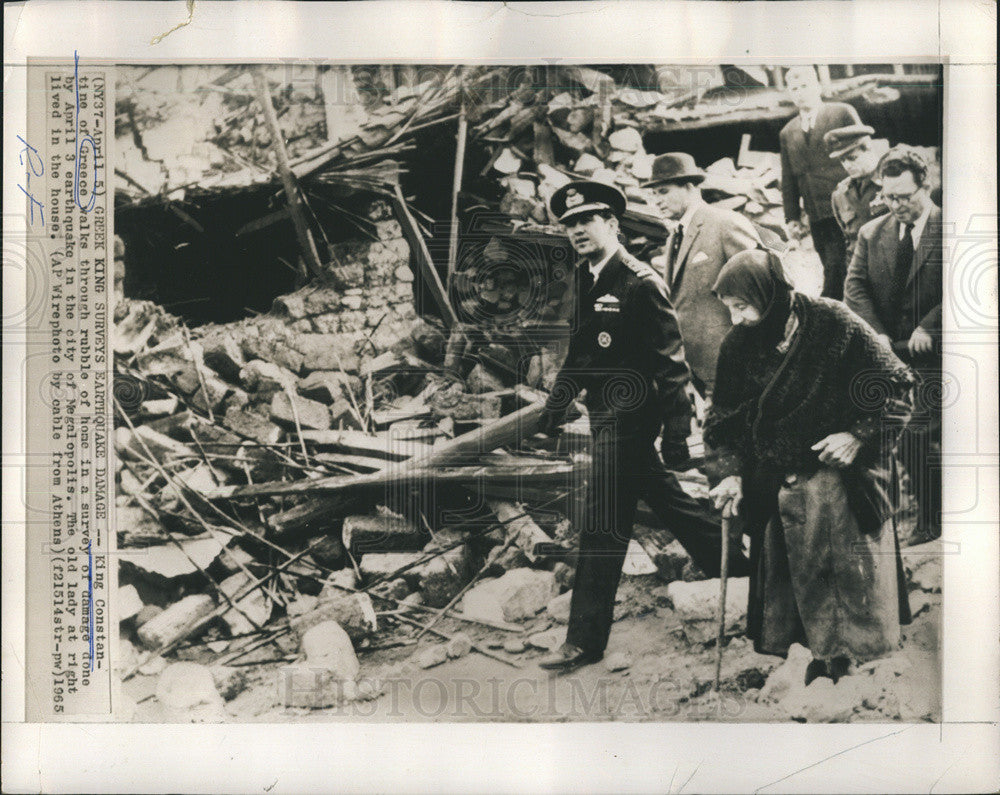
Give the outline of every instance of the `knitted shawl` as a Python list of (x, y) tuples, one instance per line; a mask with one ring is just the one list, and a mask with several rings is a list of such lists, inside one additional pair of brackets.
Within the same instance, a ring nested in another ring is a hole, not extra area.
[(710, 454), (706, 469), (712, 481), (743, 472), (746, 466), (780, 473), (814, 473), (820, 466), (818, 456), (811, 446), (832, 433), (849, 431), (863, 443), (855, 467), (881, 464), (910, 416), (915, 376), (877, 337), (871, 327), (840, 302), (824, 298), (814, 298), (794, 293), (792, 307), (800, 322), (787, 353), (776, 367), (774, 345), (763, 344), (753, 327), (734, 326), (721, 345), (714, 393), (703, 436)]

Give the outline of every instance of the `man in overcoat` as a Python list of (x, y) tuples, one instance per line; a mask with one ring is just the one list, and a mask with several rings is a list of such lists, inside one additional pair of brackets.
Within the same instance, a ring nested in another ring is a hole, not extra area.
[[(592, 462), (588, 479), (586, 520), (580, 530), (580, 545), (566, 643), (539, 663), (546, 669), (566, 670), (602, 658), (613, 620), (614, 603), (639, 497), (645, 500), (706, 573), (719, 573), (721, 528), (709, 510), (687, 495), (658, 459), (653, 445), (665, 422), (691, 411), (685, 389), (690, 377), (677, 320), (661, 277), (648, 265), (630, 256), (618, 239), (618, 218), (626, 208), (625, 194), (613, 186), (591, 181), (577, 181), (560, 188), (551, 198), (549, 207), (565, 228), (572, 247), (582, 259), (576, 274), (576, 310), (568, 353), (556, 379), (541, 424), (542, 432), (556, 434), (573, 400), (584, 390), (592, 438)], [(737, 549), (729, 570), (746, 571), (747, 563)]]
[(932, 538), (940, 536), (941, 482), (940, 470), (942, 365), (941, 354), (941, 333), (943, 273), (942, 211), (931, 201), (927, 164), (919, 152), (901, 144), (889, 150), (878, 164), (877, 174), (889, 213), (873, 220), (861, 228), (845, 285), (845, 303), (868, 323), (898, 355), (919, 373), (923, 382), (917, 391), (915, 412), (898, 445), (903, 467), (907, 470), (920, 509), (917, 537)]
[(712, 293), (711, 289), (723, 265), (740, 251), (761, 247), (760, 236), (750, 221), (739, 213), (711, 205), (704, 201), (699, 186), (706, 176), (688, 153), (667, 153), (653, 160), (651, 178), (642, 186), (652, 191), (657, 207), (670, 229), (664, 252), (665, 266), (664, 276), (671, 301), (677, 314), (688, 362), (695, 376), (710, 394), (714, 381), (719, 345), (732, 326), (728, 311)]
[(828, 131), (854, 124), (860, 124), (860, 118), (853, 107), (844, 103), (823, 102), (818, 77), (812, 66), (797, 66), (788, 70), (785, 77), (788, 92), (799, 112), (782, 129), (779, 136), (781, 156), (783, 205), (787, 231), (790, 237), (800, 240), (806, 233), (801, 221), (803, 210), (808, 217), (810, 234), (824, 271), (822, 296), (842, 300), (846, 263), (845, 240), (831, 208), (831, 196), (836, 185), (848, 175), (842, 165), (829, 157), (823, 138)]

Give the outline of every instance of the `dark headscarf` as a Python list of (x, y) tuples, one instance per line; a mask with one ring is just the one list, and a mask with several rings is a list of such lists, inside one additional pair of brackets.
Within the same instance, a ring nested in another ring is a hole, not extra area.
[(739, 298), (754, 307), (761, 315), (761, 321), (750, 330), (766, 344), (777, 344), (782, 338), (791, 308), (792, 286), (785, 275), (780, 259), (773, 252), (763, 249), (753, 249), (738, 253), (727, 262), (721, 270), (711, 290), (718, 298), (727, 297)]

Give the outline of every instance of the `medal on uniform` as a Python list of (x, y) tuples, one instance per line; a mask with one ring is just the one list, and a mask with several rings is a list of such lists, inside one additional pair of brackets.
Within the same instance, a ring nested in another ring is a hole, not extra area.
[(603, 331), (598, 334), (597, 340), (600, 347), (605, 348), (609, 348), (613, 339), (608, 331)]

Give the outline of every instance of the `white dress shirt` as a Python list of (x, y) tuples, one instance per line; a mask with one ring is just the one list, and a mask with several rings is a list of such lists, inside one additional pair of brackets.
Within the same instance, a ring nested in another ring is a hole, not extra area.
[(800, 113), (800, 121), (803, 132), (807, 133), (816, 125), (819, 109), (817, 108), (807, 113), (805, 112)]
[(617, 248), (612, 251), (596, 264), (588, 262), (590, 271), (596, 284), (600, 274), (606, 265), (617, 252)]
[[(918, 247), (931, 210), (931, 205), (929, 202), (918, 219), (914, 222), (911, 235), (915, 252)], [(899, 240), (902, 241), (905, 233), (905, 225), (900, 223), (899, 230)]]

